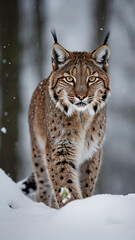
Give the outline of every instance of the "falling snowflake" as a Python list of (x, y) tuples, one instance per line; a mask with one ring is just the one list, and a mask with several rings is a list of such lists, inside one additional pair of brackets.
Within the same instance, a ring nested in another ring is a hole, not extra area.
[(8, 112), (4, 112), (4, 116), (8, 116)]
[(1, 130), (2, 133), (6, 134), (7, 133), (7, 129), (4, 127), (2, 127)]
[(8, 61), (5, 59), (3, 59), (2, 62), (4, 64)]

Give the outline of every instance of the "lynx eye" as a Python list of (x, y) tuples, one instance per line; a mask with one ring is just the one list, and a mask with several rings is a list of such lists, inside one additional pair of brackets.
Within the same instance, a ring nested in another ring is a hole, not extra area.
[(75, 79), (71, 76), (68, 76), (64, 78), (69, 82), (73, 82), (74, 80)]
[(95, 76), (91, 76), (88, 78), (88, 82), (93, 82), (97, 79), (96, 78)]

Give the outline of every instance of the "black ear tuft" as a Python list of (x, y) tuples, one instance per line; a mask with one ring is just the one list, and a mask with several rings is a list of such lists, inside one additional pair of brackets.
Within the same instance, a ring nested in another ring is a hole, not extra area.
[(103, 45), (106, 45), (108, 41), (110, 34), (110, 32), (108, 32), (103, 43)]
[(59, 44), (58, 43), (56, 32), (54, 28), (51, 32), (53, 37), (54, 41), (55, 44)]

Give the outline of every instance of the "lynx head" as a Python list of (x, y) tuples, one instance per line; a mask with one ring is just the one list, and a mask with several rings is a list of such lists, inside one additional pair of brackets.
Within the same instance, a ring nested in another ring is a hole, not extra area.
[(70, 116), (75, 110), (80, 111), (89, 111), (91, 115), (96, 114), (105, 104), (109, 95), (110, 91), (110, 78), (107, 72), (108, 64), (109, 62), (110, 50), (107, 44), (108, 34), (105, 40), (103, 45), (97, 49), (91, 52), (70, 52), (65, 49), (58, 43), (57, 38), (55, 33), (53, 33), (54, 40), (55, 42), (52, 47), (52, 64), (53, 70), (50, 76), (50, 82), (49, 91), (51, 96), (57, 107), (67, 115)]

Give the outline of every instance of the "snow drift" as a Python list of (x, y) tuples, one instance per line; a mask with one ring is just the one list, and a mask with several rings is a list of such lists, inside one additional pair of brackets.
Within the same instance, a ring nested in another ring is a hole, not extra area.
[(52, 209), (46, 206), (42, 203), (37, 203), (26, 197), (20, 190), (17, 184), (15, 183), (0, 169), (0, 239), (3, 240), (55, 240), (84, 240), (88, 239), (101, 240), (120, 240), (135, 240), (135, 194), (130, 194), (126, 196), (112, 195), (97, 195), (86, 199), (74, 201), (68, 204), (60, 210)]

